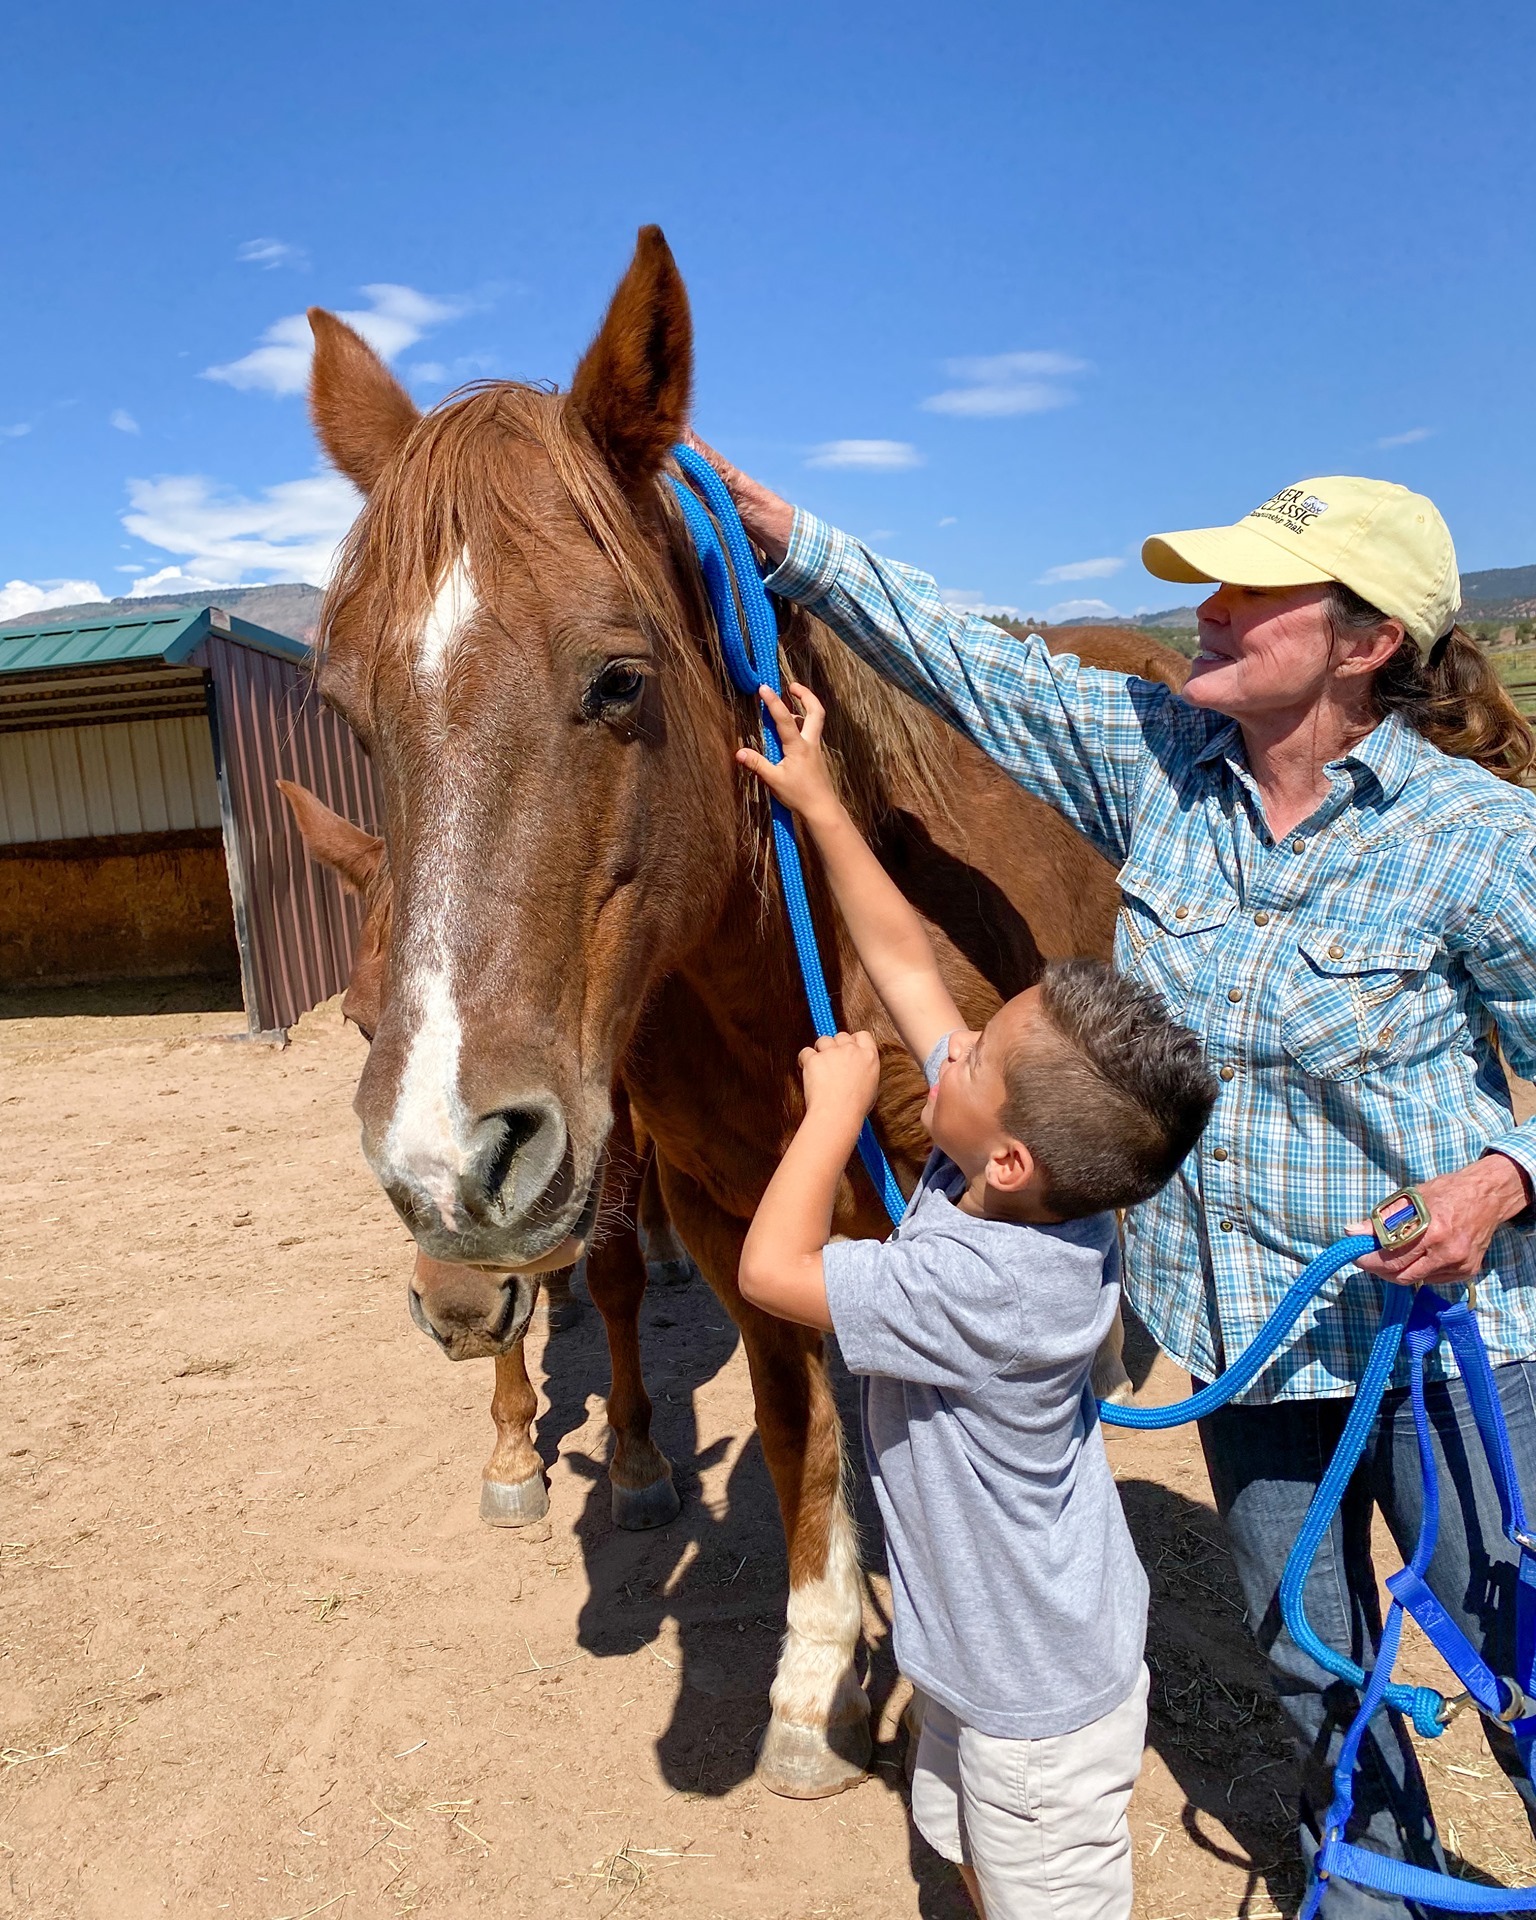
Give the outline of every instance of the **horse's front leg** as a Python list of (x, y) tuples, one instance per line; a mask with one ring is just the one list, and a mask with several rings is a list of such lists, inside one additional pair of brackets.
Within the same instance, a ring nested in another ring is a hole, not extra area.
[(820, 1333), (768, 1316), (742, 1300), (736, 1278), (746, 1224), (720, 1211), (698, 1186), (663, 1164), (662, 1181), (668, 1207), (698, 1265), (740, 1328), (751, 1374), (759, 1436), (779, 1503), (787, 1544), (790, 1582), (786, 1632), (770, 1694), (772, 1715), (759, 1752), (756, 1777), (774, 1793), (796, 1798), (823, 1798), (860, 1782), (870, 1759), (869, 1705), (855, 1664), (862, 1631), (862, 1589), (857, 1543), (844, 1484), (842, 1435)]
[(493, 1525), (521, 1527), (544, 1518), (550, 1504), (541, 1461), (532, 1443), (530, 1430), (536, 1409), (536, 1394), (528, 1375), (523, 1340), (519, 1339), (511, 1348), (495, 1357), (495, 1384), (491, 1409), (497, 1435), (494, 1452), (482, 1472), (480, 1518)]
[(647, 1265), (640, 1248), (637, 1218), (641, 1182), (627, 1101), (616, 1093), (604, 1209), (618, 1216), (615, 1226), (589, 1250), (586, 1263), (586, 1286), (604, 1321), (610, 1353), (611, 1378), (607, 1409), (614, 1444), (608, 1468), (614, 1524), (629, 1531), (665, 1526), (681, 1510), (669, 1462), (651, 1438), (652, 1405), (644, 1384), (639, 1343), (639, 1314), (647, 1283)]
[(819, 1798), (839, 1791), (862, 1780), (871, 1754), (868, 1701), (855, 1664), (862, 1630), (862, 1592), (857, 1541), (847, 1502), (841, 1429), (820, 1334), (757, 1312), (741, 1302), (740, 1323), (752, 1378), (760, 1441), (778, 1495), (787, 1541), (790, 1579), (786, 1632), (770, 1697), (772, 1714), (759, 1754), (756, 1777), (773, 1792), (796, 1798)]

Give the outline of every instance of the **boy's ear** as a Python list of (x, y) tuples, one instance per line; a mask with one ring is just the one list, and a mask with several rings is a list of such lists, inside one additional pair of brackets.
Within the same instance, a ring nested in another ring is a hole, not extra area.
[(985, 1182), (999, 1192), (1012, 1194), (1020, 1192), (1034, 1179), (1039, 1164), (1024, 1144), (1011, 1138), (1005, 1138), (1001, 1145), (989, 1156), (985, 1171)]

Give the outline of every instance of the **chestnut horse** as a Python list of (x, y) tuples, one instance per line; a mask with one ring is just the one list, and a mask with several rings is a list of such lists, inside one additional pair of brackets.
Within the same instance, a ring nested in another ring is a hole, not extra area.
[[(765, 867), (764, 801), (731, 757), (756, 716), (726, 685), (688, 543), (661, 474), (688, 417), (692, 339), (685, 288), (659, 230), (649, 228), (568, 393), (488, 382), (422, 415), (370, 347), (333, 315), (315, 310), (311, 406), (323, 446), (367, 496), (325, 603), (322, 693), (362, 737), (382, 781), (393, 896), (387, 994), (356, 1098), (365, 1155), (424, 1252), (465, 1269), (450, 1311), (465, 1332), (504, 1328), (526, 1276), (571, 1262), (594, 1232), (619, 1085), (653, 1143), (668, 1215), (740, 1329), (789, 1549), (789, 1612), (758, 1776), (780, 1794), (819, 1796), (857, 1781), (869, 1754), (868, 1705), (855, 1664), (862, 1615), (858, 1557), (843, 1490), (842, 1444), (820, 1337), (743, 1303), (735, 1276), (745, 1227), (801, 1112), (796, 1056), (811, 1031), (787, 933)], [(947, 981), (968, 1021), (978, 1024), (1057, 956), (1107, 953), (1117, 901), (1111, 871), (1070, 828), (799, 612), (788, 613), (781, 641), (788, 669), (827, 697), (830, 754), (853, 812), (933, 930)], [(874, 1120), (899, 1173), (910, 1184), (925, 1156), (919, 1071), (902, 1051), (855, 960), (812, 864), (813, 905), (843, 1023), (875, 1030), (885, 1066)], [(838, 1195), (837, 1232), (876, 1237), (888, 1223), (862, 1172), (852, 1168)]]

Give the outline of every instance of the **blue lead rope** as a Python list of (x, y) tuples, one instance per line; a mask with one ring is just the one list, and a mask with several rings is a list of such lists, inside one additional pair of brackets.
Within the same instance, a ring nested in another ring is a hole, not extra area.
[[(755, 697), (761, 685), (782, 695), (776, 619), (734, 502), (709, 462), (681, 443), (671, 450), (689, 485), (668, 476), (698, 557), (730, 680), (738, 692)], [(792, 816), (777, 798), (770, 796), (773, 839), (783, 897), (815, 1032), (824, 1038), (839, 1031), (821, 962)], [(867, 1118), (857, 1140), (860, 1157), (893, 1224), (901, 1220), (907, 1202)], [(760, 707), (764, 754), (775, 765), (782, 759), (782, 747), (769, 713)], [(751, 645), (743, 637), (738, 597)]]
[[(1536, 1911), (1536, 1889), (1491, 1889), (1358, 1848), (1346, 1839), (1361, 1744), (1372, 1717), (1384, 1707), (1408, 1714), (1421, 1736), (1436, 1737), (1452, 1711), (1435, 1689), (1399, 1686), (1391, 1680), (1405, 1613), (1413, 1616), (1481, 1712), (1509, 1726), (1528, 1776), (1536, 1746), (1536, 1540), (1529, 1530), (1506, 1424), (1488, 1356), (1468, 1304), (1387, 1284), (1380, 1328), (1333, 1459), (1314, 1497), (1282, 1576), (1281, 1616), (1292, 1639), (1326, 1671), (1361, 1691), (1360, 1705), (1342, 1745), (1334, 1777), (1335, 1791), (1299, 1920), (1314, 1920), (1332, 1878), (1437, 1909), (1471, 1914)], [(1374, 1429), (1406, 1332), (1411, 1363), (1411, 1393), (1424, 1487), (1424, 1509), (1419, 1538), (1409, 1564), (1386, 1582), (1393, 1599), (1370, 1673), (1320, 1640), (1307, 1619), (1303, 1595), (1309, 1573)], [(1504, 1532), (1520, 1555), (1515, 1617), (1517, 1679), (1497, 1677), (1436, 1600), (1424, 1581), (1438, 1534), (1439, 1489), (1423, 1380), (1424, 1363), (1443, 1335), (1453, 1348), (1498, 1492)], [(730, 681), (745, 696), (766, 685), (781, 693), (776, 620), (734, 503), (713, 468), (690, 448), (678, 444), (672, 453), (688, 484), (668, 475), (700, 563)], [(1099, 1403), (1107, 1424), (1143, 1430), (1173, 1427), (1216, 1411), (1249, 1386), (1289, 1336), (1308, 1304), (1334, 1275), (1378, 1245), (1373, 1235), (1353, 1235), (1326, 1248), (1299, 1275), (1248, 1349), (1215, 1382), (1175, 1405), (1143, 1410)], [(814, 1026), (821, 1036), (837, 1032), (790, 815), (775, 797), (771, 802), (774, 845), (786, 909)], [(867, 1120), (858, 1141), (861, 1158), (893, 1222), (901, 1220), (906, 1202)], [(776, 764), (783, 753), (771, 716), (761, 711), (764, 754)]]

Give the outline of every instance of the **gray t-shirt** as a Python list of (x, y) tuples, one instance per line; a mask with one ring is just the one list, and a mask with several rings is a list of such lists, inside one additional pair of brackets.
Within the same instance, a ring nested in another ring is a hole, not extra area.
[[(823, 1254), (828, 1303), (845, 1363), (861, 1376), (865, 1449), (888, 1542), (897, 1664), (913, 1683), (983, 1733), (1011, 1739), (1045, 1738), (1084, 1727), (1125, 1700), (1139, 1676), (1149, 1591), (1108, 1465), (1087, 1376), (1120, 1299), (1115, 1221), (1109, 1214), (1042, 1228), (987, 1220), (958, 1210), (965, 1176), (935, 1151), (899, 1227), (889, 1240), (831, 1243)], [(931, 1082), (945, 1055), (937, 1048), (928, 1063)]]

